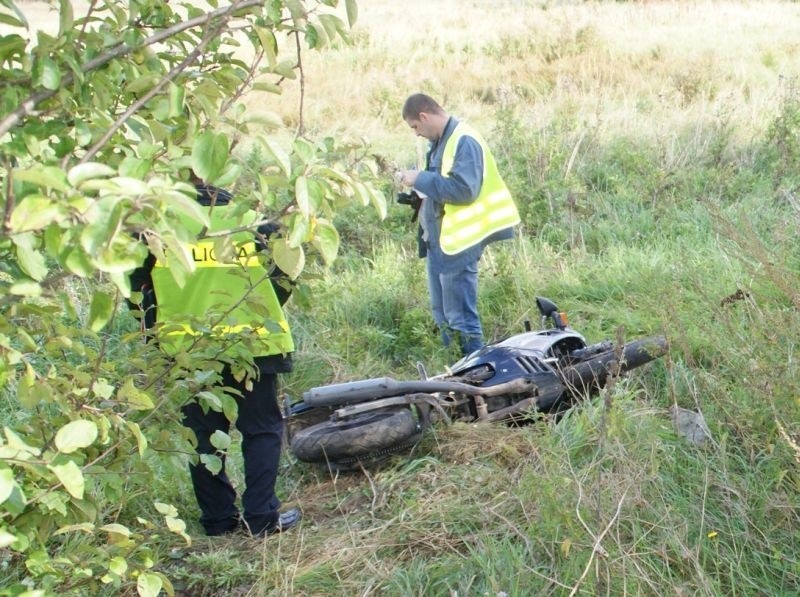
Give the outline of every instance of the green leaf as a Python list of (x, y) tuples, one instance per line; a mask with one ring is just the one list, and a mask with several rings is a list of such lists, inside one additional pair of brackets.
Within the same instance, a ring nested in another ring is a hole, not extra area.
[(159, 513), (165, 516), (178, 517), (178, 511), (176, 507), (171, 504), (160, 502), (154, 502), (154, 506)]
[(153, 164), (152, 160), (139, 158), (134, 156), (128, 156), (121, 161), (119, 165), (119, 175), (126, 177), (143, 179), (153, 170)]
[(95, 256), (93, 263), (99, 270), (111, 274), (126, 274), (140, 265), (145, 260), (147, 253), (145, 246), (129, 237), (116, 236), (109, 245), (102, 246)]
[(140, 427), (136, 422), (130, 421), (126, 421), (126, 425), (132, 433), (137, 441), (139, 455), (143, 456), (148, 446), (148, 443), (146, 438), (141, 431)]
[(371, 187), (368, 188), (368, 189), (372, 204), (375, 209), (376, 209), (381, 220), (385, 219), (387, 215), (387, 202), (385, 196), (377, 190)]
[(280, 62), (273, 68), (274, 72), (279, 75), (288, 79), (293, 80), (297, 78), (297, 74), (295, 69), (297, 68), (297, 64), (295, 61), (286, 59)]
[[(138, 94), (151, 90), (161, 79), (161, 74), (150, 73), (152, 74), (145, 74), (131, 81), (124, 87), (124, 91), (130, 93)], [(136, 123), (146, 129), (147, 125), (141, 121), (133, 120), (128, 125)], [(137, 130), (137, 135), (141, 132)]]
[(58, 89), (61, 81), (61, 74), (57, 64), (50, 57), (43, 57), (40, 61), (38, 67), (38, 72), (37, 83), (46, 89), (53, 91)]
[(238, 163), (231, 161), (230, 160), (224, 170), (214, 181), (217, 186), (224, 188), (229, 186), (239, 179), (243, 170), (242, 166)]
[(316, 160), (316, 152), (313, 144), (302, 138), (298, 138), (294, 141), (293, 150), (296, 156), (305, 164), (310, 164)]
[(40, 230), (47, 227), (51, 223), (56, 222), (60, 220), (60, 210), (58, 204), (49, 198), (39, 195), (28, 195), (20, 202), (12, 212), (9, 224), (12, 233), (17, 233), (23, 231), (29, 231)]
[[(322, 48), (329, 43), (327, 32), (323, 24), (318, 24), (313, 22), (309, 22), (308, 25), (307, 33), (314, 42), (309, 45), (313, 48)], [(313, 35), (310, 34), (313, 30)]]
[(371, 199), (370, 194), (367, 188), (363, 183), (359, 182), (355, 182), (353, 186), (355, 191), (356, 196), (359, 200), (362, 206), (366, 206), (370, 203)]
[(289, 233), (286, 237), (289, 247), (294, 248), (300, 247), (303, 243), (307, 241), (309, 237), (310, 227), (310, 219), (298, 213), (295, 213), (290, 217), (288, 226), (289, 230)]
[(67, 179), (70, 184), (77, 187), (85, 180), (99, 178), (107, 178), (115, 175), (117, 171), (105, 164), (96, 162), (88, 162), (77, 165), (69, 170), (67, 174)]
[(103, 378), (99, 378), (92, 384), (91, 388), (92, 392), (98, 397), (105, 400), (111, 399), (116, 389), (116, 387)]
[(98, 530), (106, 532), (112, 535), (116, 535), (127, 538), (131, 536), (131, 532), (129, 528), (121, 524), (115, 523), (109, 523), (99, 528)]
[(88, 522), (78, 523), (65, 526), (61, 527), (53, 533), (54, 536), (64, 534), (76, 532), (82, 532), (88, 534), (93, 534), (95, 529), (95, 525)]
[(217, 456), (213, 454), (200, 454), (200, 461), (206, 468), (210, 472), (215, 475), (219, 473), (222, 469), (222, 460)]
[(90, 420), (79, 419), (66, 424), (55, 435), (55, 444), (57, 449), (61, 452), (66, 454), (74, 452), (79, 449), (87, 447), (95, 441), (98, 433), (97, 425)]
[(69, 461), (64, 464), (57, 464), (49, 465), (48, 468), (55, 474), (58, 479), (64, 486), (71, 496), (77, 499), (82, 499), (85, 487), (85, 481), (82, 473), (76, 462)]
[(38, 384), (36, 384), (36, 373), (32, 366), (26, 362), (25, 365), (25, 373), (19, 379), (17, 385), (17, 399), (22, 407), (27, 409), (31, 409), (39, 403), (41, 399), (40, 393), (36, 391)]
[(22, 58), (26, 56), (26, 42), (21, 36), (15, 34), (11, 35), (0, 36), (0, 63), (5, 61), (14, 59), (15, 57)]
[(186, 523), (181, 519), (176, 517), (166, 516), (165, 520), (167, 527), (171, 532), (180, 536), (185, 539), (187, 545), (191, 545), (191, 539), (186, 532)]
[(210, 224), (208, 209), (202, 206), (194, 197), (195, 190), (192, 190), (192, 196), (182, 192), (171, 193), (169, 196), (168, 209), (171, 211), (181, 215), (199, 224), (204, 227), (208, 227)]
[(168, 118), (177, 118), (183, 115), (185, 94), (185, 88), (170, 82), (169, 87), (169, 109)]
[(23, 456), (28, 455), (38, 457), (41, 453), (40, 449), (30, 445), (25, 442), (24, 439), (11, 429), (7, 427), (4, 427), (4, 431), (6, 438), (6, 448), (14, 453), (13, 458), (22, 458), (28, 460)]
[(17, 484), (15, 480), (13, 471), (9, 468), (2, 468), (0, 471), (0, 504), (6, 501), (11, 495), (13, 491), (17, 488)]
[(67, 177), (60, 168), (49, 166), (41, 166), (37, 165), (28, 169), (22, 170), (13, 170), (13, 176), (15, 181), (24, 181), (29, 182), (43, 188), (51, 188), (57, 191), (66, 192), (69, 188)]
[(88, 318), (89, 327), (93, 332), (98, 332), (104, 328), (113, 315), (115, 303), (113, 299), (105, 293), (98, 290), (93, 295)]
[(223, 413), (229, 421), (234, 421), (238, 415), (238, 405), (234, 397), (227, 393), (223, 393), (221, 397), (222, 407), (222, 411)]
[(299, 28), (302, 28), (303, 23), (307, 15), (305, 8), (300, 0), (284, 0), (284, 4), (289, 10), (295, 26)]
[(29, 276), (38, 282), (42, 281), (48, 273), (48, 269), (45, 262), (44, 256), (39, 252), (29, 247), (17, 245), (16, 249), (17, 261), (21, 269)]
[(152, 410), (155, 406), (151, 398), (147, 393), (140, 390), (135, 386), (132, 377), (128, 377), (123, 384), (118, 393), (118, 398), (135, 410)]
[(109, 560), (108, 567), (109, 571), (120, 577), (124, 575), (128, 569), (128, 565), (126, 561), (123, 557), (118, 556), (114, 556)]
[(210, 441), (212, 445), (219, 450), (224, 451), (228, 449), (231, 443), (231, 439), (229, 435), (221, 430), (217, 430), (210, 436)]
[(87, 278), (94, 274), (95, 269), (86, 252), (79, 246), (67, 247), (67, 249), (60, 257), (62, 264), (71, 272), (79, 276)]
[(212, 184), (222, 172), (229, 156), (229, 145), (227, 137), (222, 134), (216, 134), (211, 131), (206, 131), (199, 136), (192, 145), (191, 162), (194, 172), (203, 180)]
[(276, 63), (278, 49), (278, 45), (273, 30), (262, 27), (256, 25), (254, 28), (266, 57), (269, 65), (273, 67)]
[(349, 25), (351, 29), (355, 24), (357, 20), (358, 16), (358, 11), (357, 0), (345, 0), (346, 8), (346, 12)]
[(297, 278), (304, 269), (305, 261), (305, 255), (302, 247), (291, 247), (286, 239), (277, 239), (273, 244), (273, 257), (275, 264), (293, 280)]
[(12, 26), (13, 27), (25, 27), (24, 23), (18, 19), (9, 15), (0, 13), (0, 23)]
[(59, 37), (63, 36), (72, 29), (74, 18), (71, 0), (60, 0), (60, 8), (59, 31), (58, 35)]
[(4, 549), (8, 547), (17, 541), (17, 537), (3, 529), (0, 529), (0, 549)]
[(280, 166), (285, 175), (289, 176), (291, 172), (291, 161), (288, 153), (286, 153), (282, 147), (271, 139), (259, 137), (269, 157)]
[(340, 238), (337, 230), (330, 222), (321, 219), (316, 221), (315, 234), (312, 243), (320, 253), (326, 265), (330, 265), (336, 258), (340, 244)]
[(343, 24), (339, 18), (331, 14), (319, 14), (319, 19), (324, 28), (329, 40), (334, 39), (343, 28)]
[(256, 124), (266, 129), (273, 130), (283, 127), (283, 122), (277, 113), (269, 111), (262, 111), (248, 110), (248, 111), (244, 118), (244, 122), (251, 124)]
[(222, 409), (222, 403), (219, 397), (214, 393), (210, 391), (202, 391), (197, 394), (197, 400), (200, 405), (220, 413)]
[(24, 13), (17, 7), (16, 3), (12, 0), (2, 0), (1, 4), (12, 10), (17, 16), (21, 23), (27, 28), (29, 25)]
[(42, 292), (41, 286), (36, 282), (28, 280), (22, 280), (16, 282), (9, 287), (8, 292), (10, 294), (20, 296), (27, 296), (32, 297), (41, 296)]
[(326, 166), (315, 166), (315, 172), (332, 180), (350, 185), (352, 185), (353, 181), (351, 177), (347, 174)]
[[(253, 84), (252, 89), (258, 91), (262, 91), (279, 95), (282, 94), (282, 89), (279, 85), (271, 83), (265, 81), (261, 81)], [(281, 125), (283, 124), (281, 121)]]
[(305, 176), (298, 176), (295, 182), (295, 200), (301, 214), (306, 217), (308, 216), (310, 211), (309, 206), (309, 197), (307, 180)]
[(156, 574), (148, 572), (142, 572), (137, 579), (137, 591), (140, 597), (157, 597), (162, 590), (163, 584), (161, 577)]

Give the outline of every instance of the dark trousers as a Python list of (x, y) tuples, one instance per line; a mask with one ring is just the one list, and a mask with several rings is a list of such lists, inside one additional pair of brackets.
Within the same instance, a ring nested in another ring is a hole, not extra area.
[[(283, 419), (277, 400), (277, 374), (262, 372), (258, 380), (253, 380), (252, 390), (247, 391), (242, 383), (236, 381), (227, 366), (223, 372), (222, 385), (237, 388), (243, 394), (241, 398), (237, 396), (238, 414), (236, 425), (242, 436), (242, 452), (244, 465), (245, 489), (242, 495), (243, 520), (254, 535), (277, 523), (281, 503), (274, 494), (282, 443)], [(213, 474), (201, 463), (190, 465), (190, 472), (195, 494), (201, 511), (200, 521), (208, 535), (219, 535), (236, 529), (242, 523), (235, 502), (237, 495), (225, 471), (225, 459), (219, 474)], [(230, 423), (223, 413), (210, 410), (205, 413), (198, 403), (193, 402), (183, 407), (184, 424), (194, 431), (198, 441), (197, 454), (212, 454), (216, 452), (209, 438), (217, 430), (230, 431)]]

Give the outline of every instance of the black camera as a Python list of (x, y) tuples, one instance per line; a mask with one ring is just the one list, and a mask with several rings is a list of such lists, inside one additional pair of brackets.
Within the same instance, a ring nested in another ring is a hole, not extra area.
[(407, 205), (411, 207), (413, 211), (411, 222), (416, 222), (422, 201), (422, 198), (413, 190), (409, 192), (399, 192), (396, 199), (398, 204)]
[(416, 192), (412, 191), (410, 192), (401, 192), (397, 194), (397, 203), (411, 206), (414, 210), (418, 210), (422, 200)]

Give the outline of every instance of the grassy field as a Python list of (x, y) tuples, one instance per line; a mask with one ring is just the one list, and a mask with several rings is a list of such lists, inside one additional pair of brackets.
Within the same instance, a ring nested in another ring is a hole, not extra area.
[[(271, 110), (312, 137), (366, 138), (374, 152), (389, 164), (411, 165), (423, 148), (399, 116), (406, 95), (423, 90), (484, 131), (524, 217), (517, 239), (488, 250), (481, 263), (480, 311), (490, 340), (522, 330), (524, 320), (535, 319), (533, 297), (547, 295), (570, 313), (570, 323), (591, 341), (666, 333), (672, 346), (668, 356), (619, 380), (596, 402), (583, 405), (556, 423), (547, 419), (522, 428), (464, 425), (437, 428), (413, 451), (374, 470), (336, 475), (284, 456), (279, 490), (287, 506), (301, 506), (305, 522), (290, 533), (259, 540), (202, 537), (183, 460), (164, 460), (150, 497), (179, 506), (195, 540), (190, 549), (160, 554), (169, 564), (162, 567), (181, 595), (796, 595), (800, 590), (800, 377), (797, 353), (800, 334), (800, 255), (796, 242), (800, 214), (800, 42), (797, 37), (800, 5), (792, 2), (533, 2), (525, 0), (362, 0), (351, 43), (304, 55), (303, 117), (298, 86), (278, 97), (253, 94), (245, 99), (251, 110)], [(286, 394), (296, 397), (313, 385), (374, 376), (415, 377), (417, 360), (438, 373), (454, 361), (432, 331), (424, 273), (407, 207), (392, 203), (385, 221), (353, 209), (337, 215), (343, 246), (338, 262), (309, 281), (309, 304), (295, 299), (289, 314), (298, 345), (295, 372), (283, 380)], [(675, 417), (689, 411), (704, 420), (710, 437), (700, 446), (679, 434)], [(384, 188), (390, 197), (396, 190), (387, 174)], [(260, 156), (244, 155), (255, 169)]]
[[(797, 242), (800, 135), (798, 4), (774, 2), (552, 3), (547, 2), (363, 1), (352, 44), (306, 58), (303, 124), (308, 134), (368, 138), (375, 152), (394, 164), (414, 163), (420, 148), (399, 115), (408, 93), (426, 91), (486, 132), (524, 215), (518, 240), (491, 249), (482, 262), (480, 306), (487, 333), (496, 338), (522, 329), (536, 295), (549, 296), (569, 311), (571, 323), (591, 340), (665, 332), (671, 344), (670, 356), (623, 379), (596, 404), (587, 404), (557, 424), (546, 421), (521, 429), (459, 425), (435, 430), (409, 457), (400, 457), (378, 470), (336, 477), (286, 457), (281, 484), (287, 504), (302, 506), (306, 520), (297, 531), (259, 543), (201, 540), (168, 571), (188, 594), (409, 595), (792, 595), (800, 590), (799, 480), (800, 386), (796, 351), (800, 328)], [(313, 305), (291, 311), (298, 342), (297, 371), (284, 382), (290, 396), (325, 382), (381, 375), (412, 376), (418, 359), (438, 372), (454, 360), (432, 336), (422, 262), (415, 258), (414, 233), (404, 206), (393, 206), (384, 222), (362, 213), (342, 213), (339, 225), (345, 244), (341, 259), (313, 284)], [(711, 437), (697, 447), (677, 433), (674, 417), (680, 408), (703, 417)], [(272, 108), (289, 124), (298, 124), (299, 93), (289, 89)]]

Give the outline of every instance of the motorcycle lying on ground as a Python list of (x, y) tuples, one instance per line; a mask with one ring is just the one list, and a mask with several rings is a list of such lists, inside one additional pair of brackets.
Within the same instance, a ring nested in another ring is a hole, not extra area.
[(532, 419), (531, 413), (557, 413), (599, 392), (609, 379), (641, 366), (665, 354), (667, 350), (667, 338), (660, 336), (643, 338), (621, 345), (607, 340), (588, 346), (583, 336), (567, 325), (566, 315), (549, 299), (536, 297), (543, 328), (534, 332), (526, 322), (526, 331), (487, 345), (461, 359), (445, 374), (429, 377), (419, 365), (420, 380), (397, 380), (390, 377), (375, 378), (316, 387), (304, 392), (302, 401), (285, 405), (292, 453), (301, 461), (323, 464), (334, 470), (352, 470), (414, 446), (433, 423), (458, 421), (477, 422), (523, 423)]

